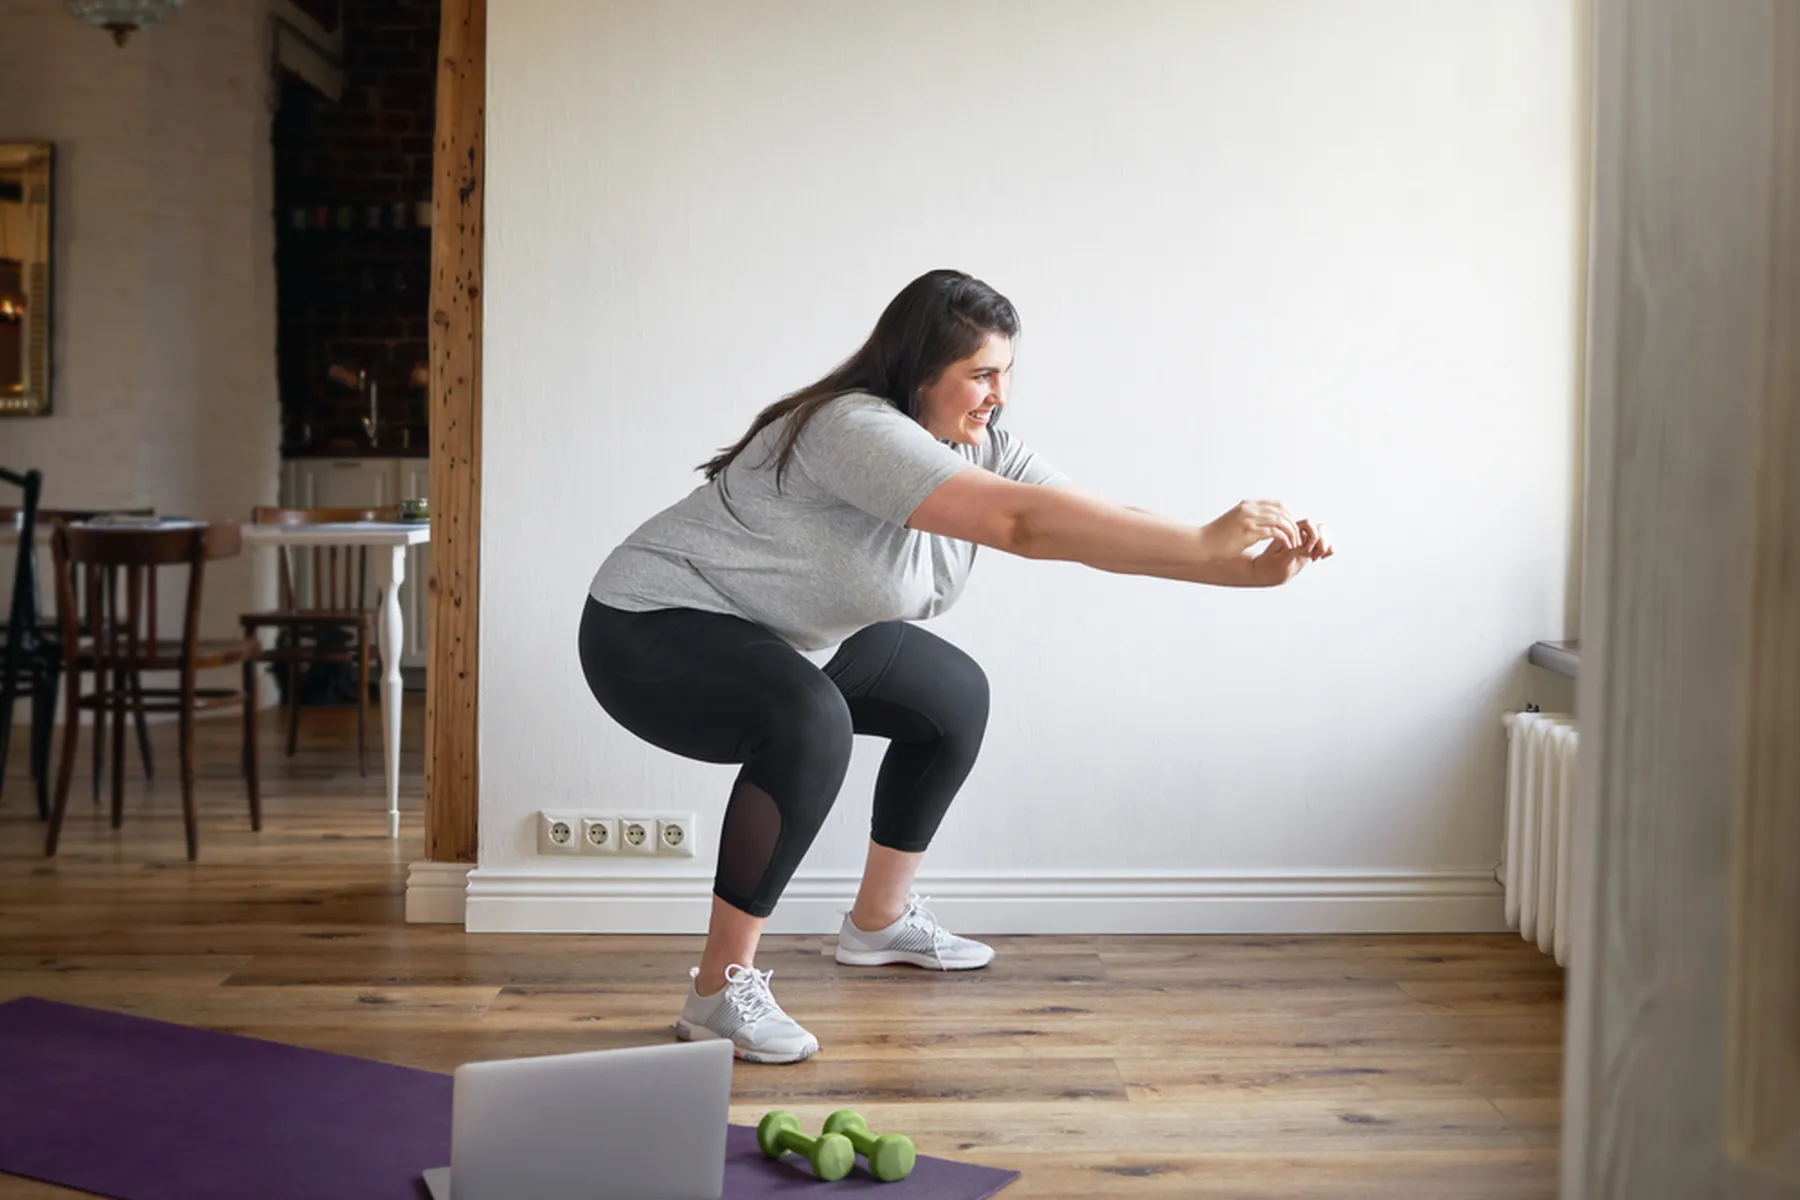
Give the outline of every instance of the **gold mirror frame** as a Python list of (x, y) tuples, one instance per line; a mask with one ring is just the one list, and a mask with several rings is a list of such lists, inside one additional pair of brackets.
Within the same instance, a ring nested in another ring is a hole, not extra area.
[(50, 142), (0, 142), (0, 416), (40, 416), (51, 412), (53, 348), (53, 301), (54, 149)]

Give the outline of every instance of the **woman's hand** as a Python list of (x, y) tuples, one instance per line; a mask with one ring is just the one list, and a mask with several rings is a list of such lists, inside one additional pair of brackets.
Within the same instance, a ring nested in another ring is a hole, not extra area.
[(1325, 526), (1304, 519), (1297, 522), (1299, 544), (1287, 547), (1280, 539), (1272, 539), (1260, 553), (1247, 557), (1246, 569), (1252, 586), (1278, 586), (1291, 580), (1310, 562), (1329, 557), (1336, 552)]
[(1208, 555), (1222, 562), (1236, 560), (1259, 543), (1272, 540), (1274, 545), (1287, 549), (1297, 548), (1301, 543), (1299, 524), (1278, 501), (1243, 501), (1202, 528), (1202, 539)]

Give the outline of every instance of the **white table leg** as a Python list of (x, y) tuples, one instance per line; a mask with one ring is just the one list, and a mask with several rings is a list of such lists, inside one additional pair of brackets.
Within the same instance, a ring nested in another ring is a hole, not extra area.
[(382, 664), (380, 691), (384, 758), (391, 831), (391, 836), (397, 839), (399, 831), (398, 795), (402, 720), (402, 683), (400, 662), (404, 649), (403, 618), (398, 592), (405, 578), (405, 546), (393, 546), (388, 555), (388, 577), (384, 584), (382, 611), (380, 619), (380, 649)]

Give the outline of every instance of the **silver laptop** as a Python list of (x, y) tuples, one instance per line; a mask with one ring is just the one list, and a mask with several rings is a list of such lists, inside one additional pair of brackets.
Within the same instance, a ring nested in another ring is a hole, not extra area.
[(733, 1043), (721, 1039), (464, 1064), (454, 1074), (451, 1166), (423, 1172), (432, 1200), (564, 1200), (575, 1195), (594, 1200), (721, 1200), (731, 1085)]

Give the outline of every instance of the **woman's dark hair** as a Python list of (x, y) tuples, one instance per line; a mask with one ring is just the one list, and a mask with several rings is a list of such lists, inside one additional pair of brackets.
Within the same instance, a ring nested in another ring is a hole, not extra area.
[(701, 466), (707, 480), (714, 480), (768, 425), (784, 417), (793, 417), (776, 452), (777, 481), (786, 471), (802, 428), (825, 403), (848, 393), (865, 393), (880, 397), (913, 419), (919, 391), (937, 380), (948, 366), (975, 353), (990, 333), (1016, 338), (1020, 321), (1011, 301), (981, 281), (956, 270), (933, 270), (912, 281), (889, 302), (864, 345), (824, 378), (769, 405), (758, 415), (742, 438)]

